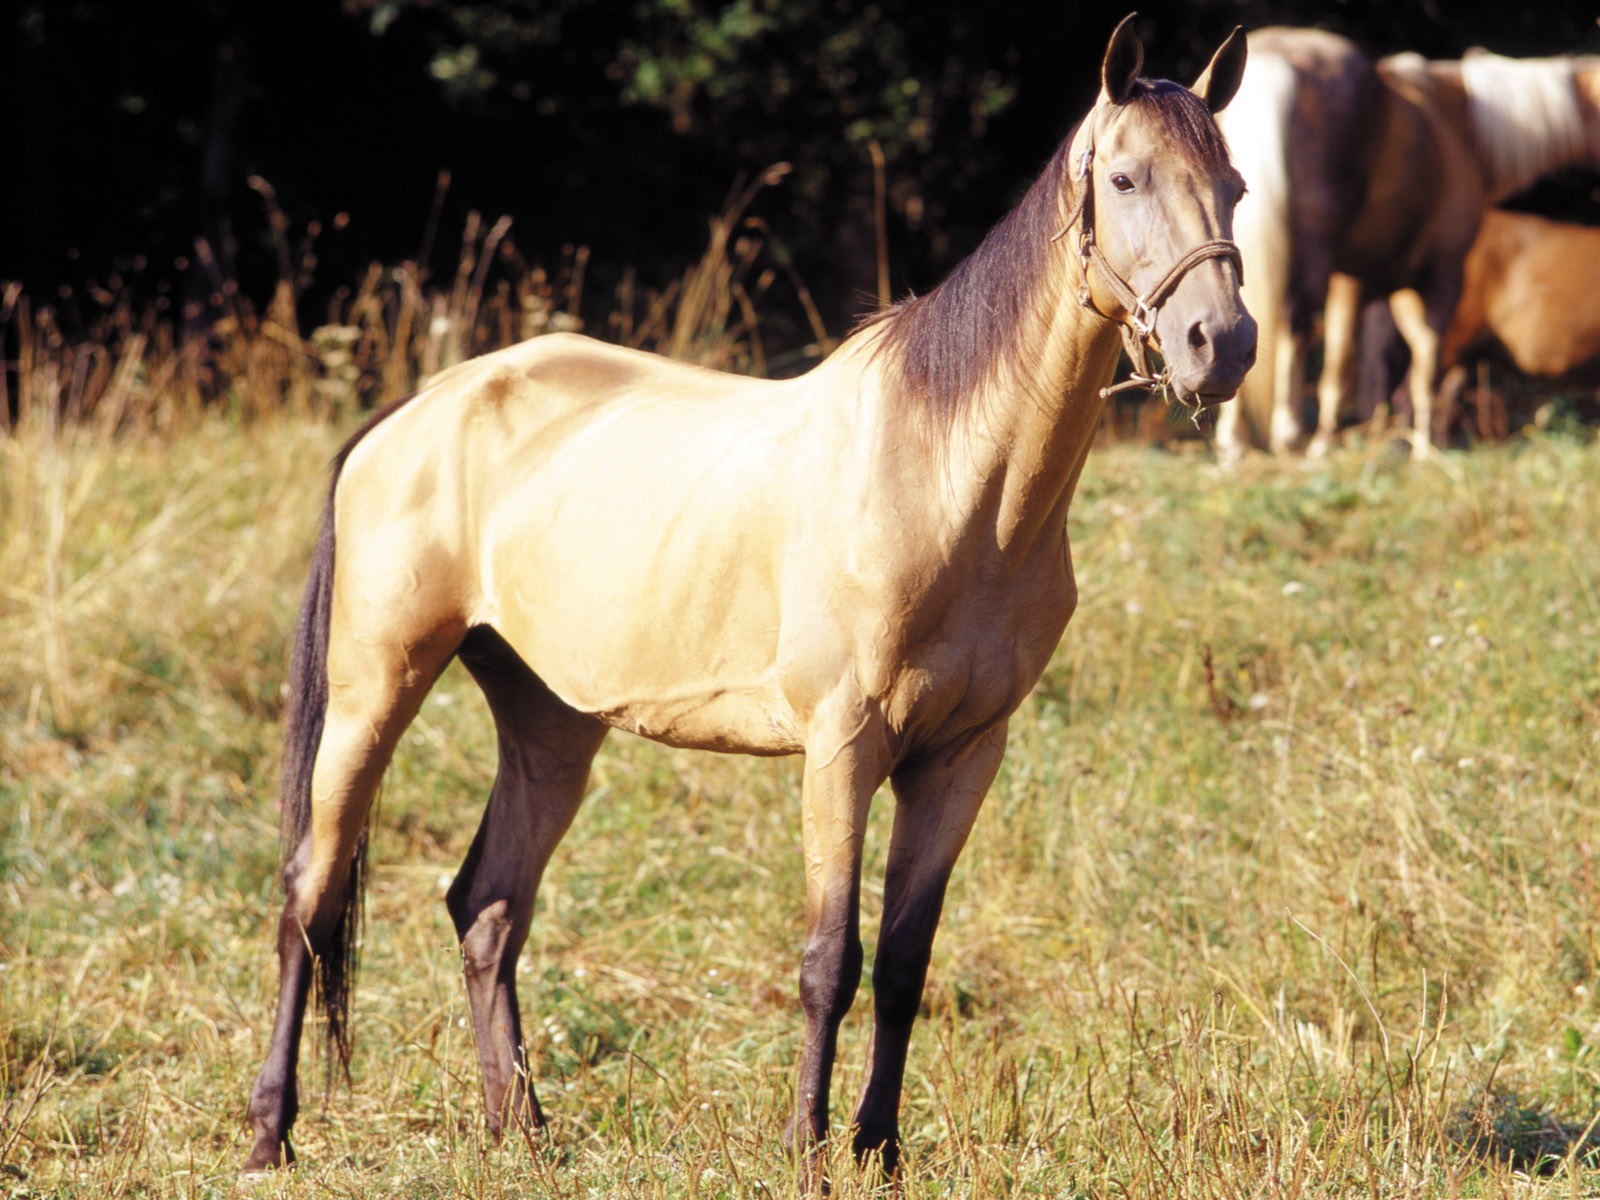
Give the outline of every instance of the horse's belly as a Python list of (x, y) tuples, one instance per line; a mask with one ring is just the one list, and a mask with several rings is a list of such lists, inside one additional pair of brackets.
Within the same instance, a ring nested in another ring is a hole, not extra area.
[[(663, 540), (647, 545), (633, 539), (643, 522), (625, 530), (588, 529), (588, 536), (536, 540), (525, 555), (499, 562), (493, 622), (550, 689), (567, 703), (610, 724), (672, 745), (759, 754), (783, 754), (798, 749), (791, 719), (776, 680), (777, 610), (775, 596), (752, 554), (732, 559), (708, 546), (666, 555)], [(689, 570), (669, 565), (668, 560), (691, 564)]]
[(759, 697), (725, 692), (713, 695), (642, 698), (635, 697), (624, 701), (596, 699), (586, 709), (613, 727), (632, 732), (669, 745), (729, 753), (777, 755), (801, 752), (803, 746), (780, 705), (762, 703)]
[(676, 593), (674, 589), (653, 590), (645, 579), (629, 584), (614, 577), (577, 579), (558, 570), (554, 578), (565, 581), (539, 595), (513, 593), (501, 600), (492, 622), (546, 685), (566, 703), (609, 724), (671, 745), (758, 754), (784, 754), (798, 749), (791, 718), (776, 682), (770, 617), (765, 612)]

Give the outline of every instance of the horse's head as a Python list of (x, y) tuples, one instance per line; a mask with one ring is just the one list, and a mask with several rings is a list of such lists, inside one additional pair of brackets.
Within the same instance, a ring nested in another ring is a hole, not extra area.
[(1236, 92), (1245, 66), (1246, 44), (1238, 29), (1224, 42), (1193, 88), (1139, 77), (1143, 54), (1129, 17), (1112, 34), (1103, 65), (1101, 94), (1072, 144), (1072, 165), (1078, 217), (1078, 244), (1087, 277), (1083, 299), (1103, 315), (1123, 323), (1137, 374), (1143, 372), (1144, 345), (1158, 348), (1167, 362), (1162, 380), (1185, 403), (1201, 407), (1233, 396), (1255, 359), (1256, 323), (1243, 307), (1239, 292), (1242, 268), (1232, 237), (1233, 210), (1245, 187), (1213, 119)]

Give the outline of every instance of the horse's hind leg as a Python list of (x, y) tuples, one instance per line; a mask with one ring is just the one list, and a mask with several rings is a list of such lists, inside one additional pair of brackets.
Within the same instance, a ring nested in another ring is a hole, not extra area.
[(1279, 330), (1277, 347), (1274, 358), (1273, 402), (1269, 435), (1269, 447), (1273, 453), (1281, 455), (1297, 451), (1306, 441), (1302, 428), (1300, 409), (1300, 380), (1305, 354), (1305, 336), (1292, 330), (1287, 323)]
[(342, 1056), (349, 1050), (345, 1032), (360, 884), (358, 867), (368, 812), (395, 745), (454, 650), (460, 634), (408, 643), (353, 635), (335, 615), (329, 636), (327, 658), (307, 665), (307, 676), (331, 681), (320, 733), (308, 735), (307, 751), (316, 755), (306, 795), (285, 794), (285, 806), (308, 805), (304, 829), (284, 869), (286, 899), (278, 927), (279, 995), (267, 1056), (253, 1087), (247, 1115), (256, 1139), (242, 1169), (248, 1173), (266, 1170), (295, 1160), (288, 1136), (298, 1111), (297, 1061), (314, 964), (322, 966), (321, 996), (328, 1011), (330, 1046)]
[[(1433, 451), (1434, 425), (1434, 389), (1438, 369), (1441, 322), (1436, 319), (1436, 311), (1431, 311), (1420, 293), (1412, 289), (1403, 289), (1390, 296), (1390, 307), (1397, 326), (1411, 351), (1412, 360), (1407, 379), (1413, 411), (1412, 450), (1414, 459), (1426, 459)], [(1446, 320), (1452, 311), (1447, 308), (1443, 310)]]
[(482, 689), (494, 715), (499, 747), (499, 766), (486, 813), (462, 867), (446, 898), (461, 944), (464, 970), (482, 1076), (489, 1129), (497, 1137), (508, 1117), (526, 1128), (542, 1127), (543, 1117), (529, 1078), (515, 985), (516, 962), (529, 931), (534, 898), (545, 866), (580, 805), (592, 759), (605, 735), (605, 726), (558, 701), (496, 632), (480, 628), (471, 632), (459, 655)]
[(1324, 363), (1318, 387), (1318, 427), (1309, 452), (1315, 457), (1326, 456), (1335, 444), (1341, 416), (1347, 408), (1354, 389), (1357, 329), (1361, 308), (1361, 285), (1354, 277), (1336, 272), (1329, 279), (1324, 320)]

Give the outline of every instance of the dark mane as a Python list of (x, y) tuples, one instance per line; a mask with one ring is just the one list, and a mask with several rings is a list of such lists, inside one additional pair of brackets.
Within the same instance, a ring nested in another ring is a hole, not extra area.
[[(986, 386), (1011, 373), (1025, 378), (1031, 353), (1059, 304), (1078, 301), (1065, 293), (1070, 273), (1064, 268), (1075, 243), (1068, 239), (1055, 240), (1071, 208), (1074, 166), (1068, 160), (1078, 127), (1073, 128), (1018, 205), (990, 231), (978, 248), (930, 293), (903, 301), (862, 321), (858, 328), (883, 326), (874, 354), (881, 355), (889, 383), (943, 433), (964, 418)], [(1154, 123), (1166, 141), (1209, 166), (1226, 166), (1227, 149), (1204, 102), (1186, 87), (1166, 81), (1140, 79), (1125, 106), (1137, 105), (1142, 117)]]

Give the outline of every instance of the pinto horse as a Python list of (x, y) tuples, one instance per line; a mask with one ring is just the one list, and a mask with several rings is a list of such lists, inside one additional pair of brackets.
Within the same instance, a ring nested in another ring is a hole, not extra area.
[(1319, 311), (1324, 313), (1324, 364), (1319, 384), (1314, 454), (1328, 447), (1353, 390), (1356, 328), (1362, 299), (1387, 297), (1412, 356), (1408, 382), (1415, 418), (1413, 453), (1426, 456), (1442, 338), (1461, 291), (1463, 264), (1485, 207), (1551, 172), (1572, 165), (1600, 166), (1600, 59), (1571, 57), (1513, 60), (1478, 51), (1458, 61), (1428, 61), (1409, 53), (1371, 62), (1347, 39), (1317, 30), (1274, 28), (1253, 32), (1243, 98), (1220, 122), (1253, 193), (1238, 213), (1238, 239), (1252, 278), (1245, 297), (1262, 324), (1262, 353), (1257, 367), (1217, 424), (1218, 457), (1232, 461), (1251, 443), (1282, 452), (1305, 443), (1297, 406), (1303, 349)]
[(286, 898), (278, 931), (280, 990), (271, 1042), (249, 1102), (252, 1173), (290, 1162), (298, 1051), (309, 990), (327, 1011), (331, 1052), (348, 1060), (348, 1013), (369, 809), (394, 747), (448, 661), (458, 656), (484, 692), (498, 732), (499, 764), (484, 819), (445, 901), (459, 935), (489, 1127), (542, 1125), (523, 1044), (514, 973), (543, 869), (581, 804), (591, 761), (612, 727), (683, 747), (760, 755), (802, 753), (806, 940), (798, 985), (805, 1031), (787, 1143), (818, 1187), (816, 1143), (826, 1135), (836, 1034), (860, 980), (859, 891), (865, 818), (877, 787), (889, 779), (897, 803), (885, 880), (870, 1070), (854, 1118), (854, 1149), (895, 1168), (903, 1068), (948, 877), (1001, 761), (1008, 719), (1039, 678), (1077, 602), (1065, 520), (1123, 345), (1162, 350), (1166, 388), (1198, 407), (1232, 395), (1253, 359), (1256, 326), (1242, 306), (1231, 216), (1243, 186), (1212, 119), (1238, 87), (1247, 48), (1235, 29), (1192, 89), (1139, 77), (1144, 51), (1126, 19), (1109, 39), (1097, 99), (1017, 207), (942, 285), (871, 320), (806, 376), (778, 382), (735, 377), (570, 335), (549, 335), (459, 365), (369, 422), (340, 452), (294, 641), (283, 787)]

